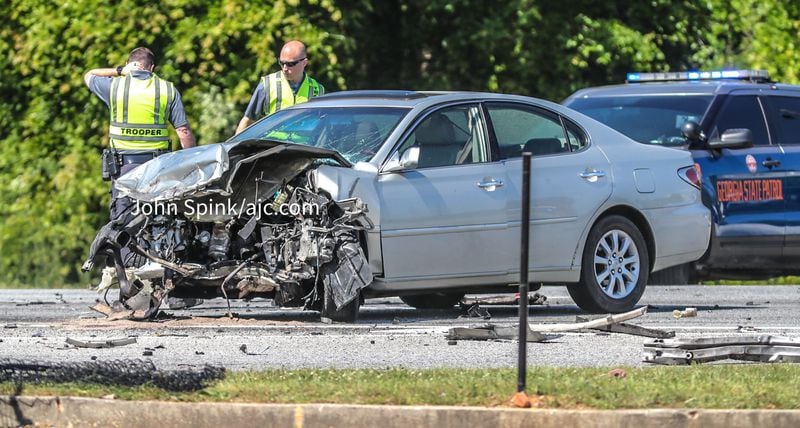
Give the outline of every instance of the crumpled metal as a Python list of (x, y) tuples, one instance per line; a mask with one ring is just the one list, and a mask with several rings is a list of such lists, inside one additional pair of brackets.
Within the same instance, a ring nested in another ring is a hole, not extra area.
[(168, 153), (159, 156), (134, 169), (116, 180), (115, 185), (120, 195), (147, 202), (171, 200), (191, 196), (203, 196), (202, 189), (220, 178), (229, 169), (229, 158), (228, 153), (237, 143), (223, 143), (191, 148)]

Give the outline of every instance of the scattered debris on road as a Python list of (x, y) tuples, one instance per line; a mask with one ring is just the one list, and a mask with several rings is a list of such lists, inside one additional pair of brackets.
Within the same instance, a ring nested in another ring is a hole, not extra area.
[(265, 352), (269, 349), (269, 346), (264, 349), (260, 352), (252, 352), (248, 351), (247, 346), (246, 344), (242, 344), (241, 346), (240, 344), (239, 350), (246, 355), (256, 356), (261, 355), (269, 355)]
[(104, 303), (99, 302), (94, 305), (89, 307), (89, 308), (106, 316), (108, 320), (112, 321), (119, 320), (128, 320), (137, 319), (135, 311), (127, 309), (115, 309)]
[[(486, 297), (466, 297), (461, 300), (460, 305), (462, 306), (470, 306), (476, 304), (485, 306), (490, 305), (519, 305), (519, 292), (515, 295), (490, 296)], [(543, 305), (547, 302), (547, 297), (538, 293), (533, 293), (528, 296), (529, 305)]]
[(767, 335), (758, 336), (696, 338), (692, 339), (657, 339), (644, 343), (644, 362), (671, 365), (684, 365), (729, 359), (745, 361), (772, 362), (800, 362), (800, 340), (791, 338)]
[(531, 325), (530, 329), (537, 332), (559, 332), (576, 331), (584, 329), (596, 329), (614, 324), (618, 324), (631, 319), (643, 316), (647, 311), (647, 306), (642, 307), (625, 313), (611, 315), (585, 322), (575, 323), (553, 324), (541, 324)]
[(20, 303), (16, 303), (15, 306), (19, 307), (24, 306), (45, 305), (50, 305), (58, 303), (56, 302), (36, 300), (32, 301)]
[(477, 303), (474, 303), (468, 306), (461, 304), (462, 314), (457, 317), (460, 318), (481, 318), (485, 320), (491, 319), (491, 315), (487, 309), (483, 308)]
[(123, 346), (135, 343), (137, 342), (136, 338), (132, 337), (116, 339), (83, 341), (71, 338), (66, 338), (66, 343), (81, 348), (106, 348)]
[[(625, 313), (612, 315), (584, 322), (564, 324), (540, 324), (528, 325), (527, 342), (541, 342), (548, 339), (541, 333), (549, 333), (573, 331), (578, 331), (588, 329), (604, 329), (610, 326), (615, 326), (604, 331), (608, 331), (641, 335), (651, 337), (670, 337), (671, 333), (674, 337), (674, 332), (664, 332), (621, 323), (624, 321), (644, 315), (647, 310), (646, 306)], [(502, 326), (490, 324), (466, 328), (462, 327), (451, 328), (448, 332), (447, 339), (452, 340), (487, 340), (514, 339), (518, 338), (518, 326)]]
[[(621, 322), (604, 326), (592, 328), (586, 330), (593, 331), (599, 331), (625, 334), (656, 338), (670, 338), (675, 337), (675, 332), (649, 328)], [(586, 322), (590, 319), (576, 315), (576, 322)]]
[[(518, 325), (502, 326), (491, 324), (471, 327), (456, 327), (449, 330), (446, 337), (449, 341), (462, 340), (510, 340), (517, 339), (519, 335), (519, 330)], [(548, 339), (540, 333), (534, 332), (529, 328), (527, 334), (527, 342), (541, 342)]]
[(687, 307), (686, 309), (682, 311), (677, 309), (673, 311), (673, 317), (677, 319), (684, 318), (692, 317), (696, 317), (698, 313), (697, 309), (693, 307)]

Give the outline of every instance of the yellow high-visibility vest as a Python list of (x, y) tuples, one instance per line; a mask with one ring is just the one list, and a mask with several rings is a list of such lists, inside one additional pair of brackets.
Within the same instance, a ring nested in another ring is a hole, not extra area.
[(119, 149), (132, 150), (169, 150), (170, 144), (167, 126), (168, 108), (175, 96), (175, 90), (173, 84), (153, 74), (147, 79), (134, 78), (129, 74), (113, 78), (111, 86), (110, 103), (111, 122), (109, 129), (111, 147)]
[(324, 87), (306, 73), (296, 94), (293, 92), (289, 83), (285, 78), (282, 71), (279, 71), (262, 77), (263, 86), (269, 97), (268, 102), (263, 105), (265, 109), (264, 114), (269, 115), (283, 108), (302, 103), (307, 101), (313, 97), (324, 95)]

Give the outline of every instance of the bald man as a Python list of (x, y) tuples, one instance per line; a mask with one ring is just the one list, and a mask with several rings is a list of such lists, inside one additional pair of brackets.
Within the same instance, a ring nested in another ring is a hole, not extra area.
[(305, 102), (314, 97), (323, 95), (325, 91), (323, 86), (305, 73), (305, 68), (308, 63), (306, 47), (303, 43), (297, 40), (293, 40), (286, 43), (281, 50), (278, 62), (282, 70), (262, 77), (255, 89), (243, 117), (236, 128), (237, 135), (257, 120), (289, 106)]

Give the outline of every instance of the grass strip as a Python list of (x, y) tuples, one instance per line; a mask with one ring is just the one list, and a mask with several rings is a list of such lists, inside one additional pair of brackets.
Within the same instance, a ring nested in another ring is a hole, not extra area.
[[(505, 407), (516, 389), (516, 371), (512, 369), (444, 369), (416, 370), (398, 368), (394, 369), (342, 370), (319, 369), (230, 372), (224, 380), (194, 393), (172, 393), (151, 387), (124, 388), (85, 384), (24, 384), (0, 383), (0, 395), (52, 395), (94, 397), (113, 395), (116, 399), (133, 400), (166, 400), (190, 402), (315, 403), (364, 404), (381, 405), (436, 405)], [(655, 366), (651, 367), (623, 368), (627, 376), (617, 377), (609, 375), (610, 368), (571, 368), (529, 367), (527, 392), (537, 407), (572, 409), (703, 408), (740, 409), (800, 409), (800, 365), (786, 364), (715, 364), (680, 367)]]

